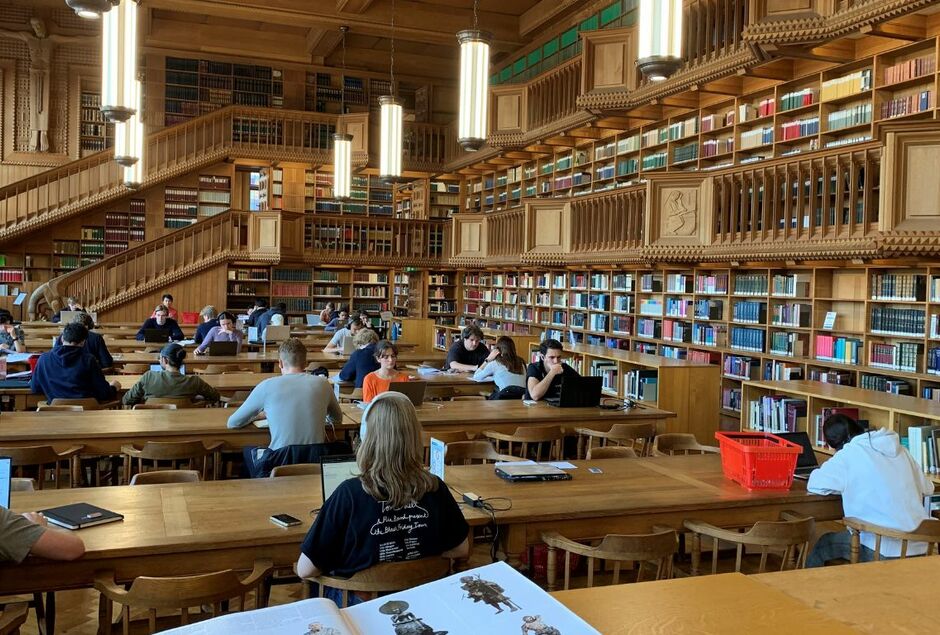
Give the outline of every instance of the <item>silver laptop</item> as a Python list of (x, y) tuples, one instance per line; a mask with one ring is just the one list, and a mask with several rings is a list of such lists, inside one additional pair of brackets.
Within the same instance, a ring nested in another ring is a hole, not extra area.
[(290, 338), (290, 327), (286, 325), (282, 326), (276, 326), (269, 325), (265, 329), (262, 335), (264, 341), (269, 343), (285, 341)]
[(9, 509), (10, 505), (12, 470), (12, 457), (0, 457), (0, 507)]
[(359, 472), (355, 455), (330, 455), (320, 457), (321, 471), (321, 478), (323, 501), (325, 502), (340, 484), (349, 479), (358, 476)]
[(321, 320), (319, 315), (310, 314), (306, 314), (305, 317), (306, 321), (306, 325), (310, 327), (321, 326)]
[(410, 400), (415, 407), (421, 406), (425, 397), (427, 385), (427, 381), (406, 381), (404, 382), (391, 382), (389, 385), (389, 391), (405, 394)]
[(571, 475), (557, 467), (552, 465), (533, 463), (509, 463), (495, 466), (495, 473), (500, 477), (509, 481), (540, 481), (571, 480)]

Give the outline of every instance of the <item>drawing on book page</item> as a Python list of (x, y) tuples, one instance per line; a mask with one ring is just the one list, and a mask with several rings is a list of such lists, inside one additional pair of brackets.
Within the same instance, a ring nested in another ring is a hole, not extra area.
[(344, 635), (338, 630), (329, 626), (325, 626), (320, 622), (314, 622), (309, 624), (308, 625), (308, 631), (303, 635)]
[(562, 635), (561, 631), (553, 626), (547, 625), (543, 622), (539, 614), (534, 616), (523, 616), (523, 623), (521, 627), (523, 635)]
[(395, 635), (447, 635), (448, 631), (437, 631), (428, 625), (421, 619), (408, 610), (409, 605), (406, 601), (393, 600), (385, 603), (378, 609), (380, 613), (391, 616), (392, 624), (394, 628)]
[(495, 582), (484, 580), (478, 574), (460, 577), (461, 587), (466, 593), (466, 597), (473, 600), (474, 603), (479, 602), (483, 602), (491, 606), (496, 610), (496, 614), (502, 613), (504, 609), (500, 604), (505, 604), (509, 611), (514, 612), (520, 609), (505, 593), (503, 588)]

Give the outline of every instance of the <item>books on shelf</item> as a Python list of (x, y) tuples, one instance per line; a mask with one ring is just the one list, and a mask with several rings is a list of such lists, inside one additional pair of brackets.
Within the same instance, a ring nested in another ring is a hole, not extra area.
[(780, 98), (780, 103), (781, 111), (789, 110), (803, 107), (815, 104), (818, 100), (818, 89), (808, 87), (783, 94)]
[(745, 380), (756, 379), (760, 364), (759, 360), (745, 356), (731, 355), (726, 355), (723, 364), (723, 373), (728, 376)]
[(924, 301), (926, 293), (926, 276), (922, 274), (904, 273), (873, 273), (871, 287), (871, 299), (885, 301)]
[(940, 439), (940, 426), (934, 425), (914, 425), (908, 427), (908, 448), (915, 462), (924, 473), (936, 474), (940, 472), (938, 459), (940, 447), (938, 443)]
[(647, 370), (635, 369), (627, 372), (624, 377), (624, 392), (627, 397), (640, 401), (654, 402), (658, 400), (658, 373), (654, 370)]
[(820, 360), (848, 364), (861, 364), (863, 342), (859, 339), (818, 333), (815, 337), (815, 357)]
[(894, 84), (934, 73), (936, 69), (936, 62), (934, 54), (916, 58), (897, 63), (884, 69), (884, 84)]
[(872, 89), (872, 69), (862, 69), (833, 79), (825, 80), (821, 83), (820, 96), (820, 100), (823, 101), (838, 99), (860, 93)]
[(905, 335), (925, 336), (925, 311), (921, 309), (913, 309), (877, 306), (871, 308), (871, 320), (870, 329), (872, 333), (894, 335), (892, 334)]
[(912, 395), (912, 390), (910, 383), (904, 380), (891, 379), (878, 375), (861, 374), (859, 382), (859, 387), (865, 389), (896, 394), (903, 394)]
[(807, 413), (807, 403), (805, 399), (787, 397), (783, 395), (766, 395), (757, 400), (753, 400), (748, 403), (748, 429), (755, 431), (776, 433), (783, 432), (794, 432), (801, 429), (805, 429)]
[(767, 274), (736, 274), (734, 280), (733, 295), (747, 295), (758, 296), (767, 295), (768, 291), (768, 278)]
[(762, 329), (733, 326), (730, 329), (730, 348), (759, 352), (764, 352), (764, 343), (766, 332)]
[(923, 346), (919, 343), (911, 342), (904, 342), (897, 344), (880, 343), (872, 342), (870, 346), (869, 357), (869, 365), (874, 367), (916, 373), (920, 364), (920, 358)]
[(921, 90), (897, 96), (881, 103), (880, 116), (881, 119), (888, 119), (917, 113), (927, 111), (933, 107), (933, 91), (929, 90)]

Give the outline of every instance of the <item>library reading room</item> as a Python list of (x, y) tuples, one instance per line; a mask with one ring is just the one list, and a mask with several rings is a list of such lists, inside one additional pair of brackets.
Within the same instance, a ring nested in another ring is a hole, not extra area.
[(940, 394), (940, 0), (0, 0), (0, 635), (135, 633), (305, 635), (935, 634), (940, 628)]

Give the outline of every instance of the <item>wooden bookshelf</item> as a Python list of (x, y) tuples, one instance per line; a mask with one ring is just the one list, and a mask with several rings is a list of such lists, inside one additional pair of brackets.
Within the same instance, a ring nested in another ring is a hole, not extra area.
[(198, 217), (214, 216), (231, 208), (231, 178), (227, 176), (211, 175), (199, 175), (198, 212)]
[(457, 323), (457, 300), (459, 293), (458, 275), (456, 271), (450, 270), (430, 270), (427, 276), (427, 290), (425, 295), (427, 306), (427, 317), (431, 318), (437, 325), (453, 325)]
[(343, 201), (335, 198), (333, 194), (333, 173), (321, 170), (306, 170), (304, 177), (304, 212), (309, 213), (326, 213), (333, 214), (392, 217), (395, 209), (394, 193), (392, 186), (373, 175), (354, 175), (351, 179), (350, 199)]
[(237, 314), (244, 313), (253, 306), (256, 298), (263, 298), (270, 301), (271, 283), (271, 269), (267, 267), (259, 267), (255, 265), (246, 265), (234, 264), (229, 266), (227, 273), (227, 286), (226, 309)]
[(335, 114), (358, 112), (365, 112), (372, 108), (378, 108), (378, 98), (383, 95), (391, 94), (390, 82), (386, 79), (323, 71), (306, 72), (305, 89), (305, 110)]
[(199, 189), (194, 187), (166, 186), (164, 192), (164, 227), (168, 229), (177, 229), (186, 227), (196, 222), (198, 213)]
[(100, 110), (100, 92), (83, 89), (80, 96), (79, 147), (81, 157), (102, 151), (113, 146), (114, 142), (114, 125), (106, 121)]

